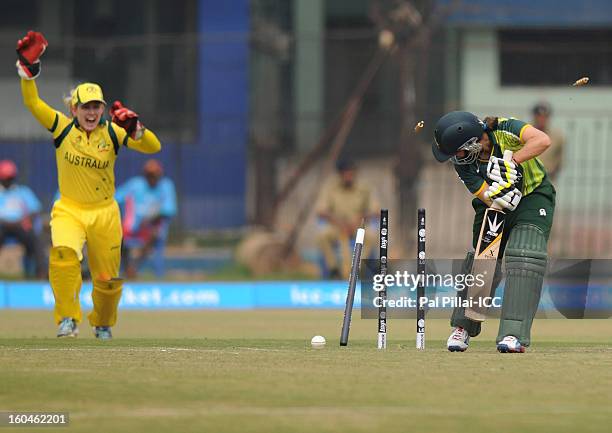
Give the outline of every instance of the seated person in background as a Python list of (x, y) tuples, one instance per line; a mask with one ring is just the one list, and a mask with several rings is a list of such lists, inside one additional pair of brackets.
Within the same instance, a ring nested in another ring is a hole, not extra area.
[(29, 266), (25, 266), (25, 273), (28, 278), (35, 277), (41, 279), (46, 278), (46, 272), (44, 266), (44, 254), (35, 225), (37, 215), (41, 210), (41, 204), (31, 189), (24, 185), (20, 185), (15, 182), (18, 172), (16, 165), (10, 160), (1, 160), (0, 166), (0, 248), (8, 237), (13, 238), (25, 247), (26, 262), (33, 261), (34, 267), (33, 271)]
[[(122, 211), (123, 240), (122, 249), (122, 268), (128, 278), (135, 278), (139, 267), (152, 251), (153, 264), (156, 277), (162, 277), (164, 273), (163, 252), (167, 236), (170, 219), (176, 214), (176, 198), (174, 184), (169, 178), (163, 176), (163, 168), (160, 162), (154, 159), (150, 159), (144, 164), (143, 175), (131, 178), (118, 188), (116, 194), (116, 199), (120, 206)], [(139, 250), (138, 255), (134, 254), (134, 248)]]
[[(356, 173), (354, 162), (347, 160), (339, 160), (337, 166), (338, 178), (333, 182), (326, 184), (321, 194), (321, 201), (318, 208), (318, 217), (325, 222), (317, 237), (318, 245), (323, 255), (324, 263), (330, 279), (347, 278), (350, 272), (352, 253), (352, 247), (357, 229), (361, 226), (362, 222), (367, 225), (369, 218), (376, 217), (374, 202), (369, 188), (355, 181)], [(377, 242), (376, 233), (366, 229), (366, 235), (362, 255), (362, 259), (370, 256)], [(338, 246), (340, 251), (341, 261), (339, 261), (337, 251)]]

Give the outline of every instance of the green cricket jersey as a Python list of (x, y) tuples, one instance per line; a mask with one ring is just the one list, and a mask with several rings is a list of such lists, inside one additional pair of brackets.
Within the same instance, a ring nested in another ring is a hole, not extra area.
[[(505, 150), (517, 151), (523, 147), (522, 134), (525, 129), (529, 124), (517, 119), (499, 117), (498, 125), (495, 130), (486, 132), (493, 146), (492, 154), (497, 157), (502, 157)], [(485, 182), (491, 184), (491, 182), (487, 177), (487, 168), (488, 160), (479, 160), (471, 164), (465, 165), (454, 165), (455, 169), (461, 180), (466, 186), (470, 192), (476, 196), (485, 188)], [(521, 163), (523, 171), (523, 178), (519, 186), (524, 197), (527, 196), (537, 188), (545, 183), (550, 184), (548, 179), (542, 162), (537, 157)]]

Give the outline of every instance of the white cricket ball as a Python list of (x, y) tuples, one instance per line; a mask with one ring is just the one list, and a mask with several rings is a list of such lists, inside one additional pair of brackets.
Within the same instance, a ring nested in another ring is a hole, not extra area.
[(311, 346), (314, 348), (318, 348), (316, 349), (322, 348), (325, 346), (326, 342), (325, 338), (323, 336), (317, 335), (318, 336), (314, 336), (311, 340)]

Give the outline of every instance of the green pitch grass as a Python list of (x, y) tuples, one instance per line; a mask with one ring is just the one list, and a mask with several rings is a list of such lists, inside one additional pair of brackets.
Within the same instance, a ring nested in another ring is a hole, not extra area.
[[(88, 327), (83, 326), (79, 339), (56, 340), (48, 311), (3, 311), (0, 315), (0, 411), (67, 411), (70, 415), (70, 427), (44, 431), (96, 432), (386, 432), (610, 432), (612, 424), (612, 322), (608, 320), (590, 321), (538, 320), (534, 327), (534, 344), (527, 354), (497, 354), (493, 343), (498, 323), (487, 321), (485, 331), (464, 354), (446, 352), (444, 344), (449, 330), (446, 320), (428, 320), (427, 351), (419, 353), (414, 348), (414, 320), (391, 321), (389, 348), (384, 352), (375, 350), (375, 320), (360, 320), (357, 311), (354, 317), (349, 348), (338, 347), (342, 311), (280, 311), (122, 312), (112, 343), (95, 342)], [(329, 340), (326, 348), (319, 350), (310, 348), (310, 337), (320, 333)]]

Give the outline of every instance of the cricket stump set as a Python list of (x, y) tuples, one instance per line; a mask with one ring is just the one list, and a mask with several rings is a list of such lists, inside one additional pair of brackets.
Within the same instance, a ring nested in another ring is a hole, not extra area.
[[(485, 283), (481, 286), (474, 285), (467, 288), (467, 299), (481, 299), (487, 295), (491, 289), (495, 274), (496, 264), (498, 258), (505, 220), (505, 213), (495, 201), (485, 212), (477, 244), (474, 261), (472, 266), (471, 273), (485, 276)], [(419, 208), (417, 218), (417, 257), (416, 320), (416, 348), (422, 351), (425, 347), (425, 303), (421, 301), (425, 296), (425, 265), (426, 261), (425, 248), (426, 231), (425, 226), (425, 209)], [(341, 346), (347, 346), (356, 285), (359, 273), (359, 267), (365, 234), (365, 230), (362, 226), (357, 231), (352, 263), (340, 342)], [(379, 233), (379, 273), (383, 278), (388, 273), (389, 216), (387, 209), (381, 209)], [(387, 310), (386, 305), (387, 291), (383, 283), (383, 288), (380, 294), (381, 302), (378, 311), (378, 334), (377, 345), (378, 349), (385, 349), (387, 340)], [(474, 304), (465, 308), (465, 316), (476, 322), (483, 322), (486, 317), (487, 307)], [(504, 161), (512, 161), (513, 152), (507, 149), (504, 153)]]
[[(425, 297), (425, 241), (426, 237), (425, 220), (425, 209), (420, 208), (417, 214), (417, 273), (419, 277), (416, 290), (417, 304), (416, 327), (416, 349), (425, 350), (425, 309), (420, 300)], [(350, 272), (347, 296), (345, 306), (343, 323), (340, 341), (340, 346), (347, 346), (348, 342), (352, 312), (357, 281), (359, 274), (359, 268), (365, 235), (365, 230), (362, 226), (357, 231)], [(384, 277), (387, 273), (388, 266), (389, 224), (389, 213), (387, 209), (381, 209), (379, 225), (379, 274)], [(385, 349), (387, 345), (387, 312), (386, 303), (387, 295), (386, 286), (378, 293), (381, 300), (378, 310), (377, 333), (377, 349)]]

